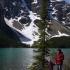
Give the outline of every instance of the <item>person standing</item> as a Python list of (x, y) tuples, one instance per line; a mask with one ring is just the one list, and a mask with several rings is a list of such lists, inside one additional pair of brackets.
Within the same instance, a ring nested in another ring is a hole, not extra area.
[(57, 66), (57, 70), (62, 70), (63, 61), (64, 59), (64, 55), (62, 51), (60, 50), (62, 49), (58, 49), (57, 52), (55, 63)]
[(52, 62), (49, 58), (48, 63), (47, 67), (50, 69), (48, 70), (53, 70), (53, 66), (56, 64), (52, 63)]

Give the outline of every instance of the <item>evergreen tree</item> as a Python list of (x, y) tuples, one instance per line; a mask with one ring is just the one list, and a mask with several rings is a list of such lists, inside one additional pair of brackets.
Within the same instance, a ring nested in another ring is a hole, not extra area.
[(22, 43), (12, 39), (5, 34), (1, 29), (0, 31), (0, 48), (6, 48), (15, 47), (13, 48), (20, 47), (28, 47), (28, 45), (24, 44), (22, 44)]
[(47, 62), (46, 58), (49, 54), (49, 49), (48, 49), (50, 41), (49, 42), (50, 37), (47, 32), (47, 25), (51, 25), (48, 23), (50, 19), (47, 9), (48, 9), (48, 0), (42, 0), (42, 5), (41, 16), (41, 20), (39, 20), (39, 29), (40, 35), (39, 40), (34, 43), (33, 45), (34, 47), (38, 47), (38, 50), (34, 51), (40, 54), (33, 57), (36, 59), (36, 60), (30, 68), (30, 70), (48, 70), (47, 65), (46, 67)]

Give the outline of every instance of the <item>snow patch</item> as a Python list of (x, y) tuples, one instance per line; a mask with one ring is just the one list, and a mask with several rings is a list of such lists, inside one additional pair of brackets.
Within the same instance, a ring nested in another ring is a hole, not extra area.
[(8, 11), (8, 8), (7, 7), (3, 9), (7, 10), (5, 11)]
[(55, 0), (58, 1), (65, 1), (63, 0)]
[[(21, 24), (22, 27), (23, 27), (23, 25), (19, 21), (21, 18), (25, 16), (20, 16), (20, 17), (15, 16), (17, 17), (17, 19), (14, 18), (14, 19), (11, 18), (9, 21), (7, 18), (4, 17), (4, 19), (7, 25), (24, 36), (25, 36), (25, 37), (23, 37), (18, 35), (22, 43), (26, 43), (26, 44), (29, 44), (32, 45), (34, 41), (37, 41), (39, 39), (39, 32), (38, 32), (38, 27), (34, 24), (34, 22), (36, 19), (40, 19), (40, 17), (37, 16), (37, 15), (34, 15), (34, 13), (28, 9), (28, 7), (26, 6), (26, 4), (24, 0), (22, 0), (23, 2), (22, 6), (26, 8), (26, 10), (29, 12), (29, 15), (28, 16), (30, 17), (31, 21), (30, 25), (28, 27), (24, 26), (24, 28), (22, 28), (22, 30), (21, 30), (13, 26), (13, 22), (14, 22), (14, 20), (18, 22), (18, 24)], [(35, 0), (34, 2), (37, 3), (37, 0)], [(23, 13), (23, 10), (21, 10), (21, 13)], [(34, 26), (36, 26), (34, 27)], [(27, 37), (25, 38), (25, 37)], [(15, 24), (16, 24), (16, 23)]]
[(62, 1), (65, 1), (63, 0), (50, 0), (50, 2)]
[(65, 21), (62, 21), (62, 24), (65, 25), (66, 24)]
[(15, 6), (16, 6), (16, 2), (11, 3)]
[(33, 0), (35, 1), (31, 3), (33, 4), (37, 4), (39, 2), (36, 0)]
[(70, 35), (64, 34), (66, 33), (60, 33), (62, 32), (58, 31), (58, 35), (55, 35), (50, 38), (58, 37), (65, 36), (70, 36)]
[[(17, 28), (13, 27), (13, 19), (8, 20), (7, 18), (4, 18), (5, 22), (6, 22), (6, 24), (13, 29), (19, 32), (20, 33), (24, 36), (32, 41), (27, 41), (25, 42), (24, 38), (20, 37), (20, 39), (22, 43), (30, 44), (31, 45), (33, 44), (33, 41), (37, 41), (39, 37), (39, 35), (36, 35), (33, 37), (33, 35), (32, 34), (34, 31), (38, 33), (38, 27), (33, 27), (34, 24), (33, 24), (33, 22), (30, 25), (29, 27), (27, 27), (26, 29), (22, 29), (22, 30), (17, 29)], [(34, 38), (35, 37), (35, 38)]]

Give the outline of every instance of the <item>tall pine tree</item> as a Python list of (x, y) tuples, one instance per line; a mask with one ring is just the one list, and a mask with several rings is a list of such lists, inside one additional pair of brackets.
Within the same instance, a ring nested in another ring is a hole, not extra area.
[(42, 4), (41, 15), (41, 20), (39, 20), (39, 28), (40, 36), (38, 41), (34, 42), (33, 46), (38, 47), (38, 50), (34, 51), (40, 54), (33, 57), (36, 59), (36, 60), (30, 68), (30, 70), (48, 70), (47, 65), (46, 67), (47, 61), (46, 57), (49, 55), (49, 49), (48, 49), (50, 41), (49, 42), (50, 37), (47, 32), (47, 28), (48, 30), (47, 26), (51, 24), (48, 23), (50, 19), (47, 9), (48, 9), (48, 0), (42, 0)]

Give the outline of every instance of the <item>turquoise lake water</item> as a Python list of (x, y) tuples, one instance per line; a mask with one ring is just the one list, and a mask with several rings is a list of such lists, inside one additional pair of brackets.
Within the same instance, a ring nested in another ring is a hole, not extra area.
[[(37, 55), (32, 51), (36, 49), (32, 48), (2, 48), (4, 49), (0, 48), (0, 70), (28, 70), (28, 69), (34, 60), (33, 57), (35, 55)], [(62, 49), (63, 53), (65, 54), (65, 58), (68, 57), (69, 57), (70, 53), (70, 49)], [(57, 51), (57, 49), (50, 49), (51, 51), (55, 50), (53, 51)]]

